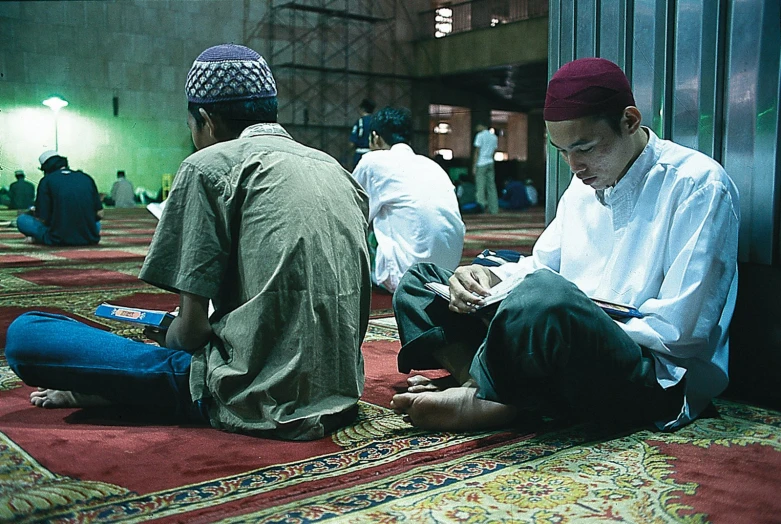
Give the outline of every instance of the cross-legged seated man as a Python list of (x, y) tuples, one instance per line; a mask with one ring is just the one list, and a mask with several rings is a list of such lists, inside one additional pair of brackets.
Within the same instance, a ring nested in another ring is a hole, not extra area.
[(100, 239), (100, 221), (103, 215), (103, 208), (95, 182), (90, 176), (79, 170), (71, 170), (66, 157), (61, 156), (57, 151), (49, 150), (39, 156), (40, 168), (44, 175), (38, 186), (34, 209), (17, 217), (18, 230), (36, 243), (58, 246), (81, 246), (98, 244)]
[[(590, 58), (567, 63), (550, 79), (544, 111), (550, 144), (559, 151), (575, 176), (559, 202), (556, 217), (539, 238), (530, 257), (492, 267), (471, 264), (453, 272), (426, 263), (408, 270), (393, 299), (403, 346), (397, 359), (400, 371), (447, 368), (459, 385), (446, 389), (422, 376), (410, 377), (408, 391), (394, 396), (390, 405), (419, 427), (448, 430), (481, 429), (511, 424), (519, 415), (519, 407), (532, 405), (550, 416), (618, 423), (655, 423), (659, 429), (674, 429), (696, 418), (727, 385), (728, 341), (727, 330), (734, 308), (737, 285), (738, 192), (720, 164), (698, 152), (661, 139), (642, 124), (628, 81), (618, 66), (604, 59)], [(592, 301), (592, 297), (637, 307), (643, 316), (614, 320)], [(498, 307), (478, 309), (500, 280), (515, 285)], [(424, 286), (428, 281), (449, 284), (449, 304)]]
[[(290, 439), (315, 439), (351, 420), (363, 388), (364, 372), (360, 346), (367, 327), (371, 290), (367, 241), (367, 194), (331, 156), (295, 142), (277, 122), (276, 83), (263, 57), (246, 47), (228, 44), (209, 48), (196, 59), (187, 77), (188, 123), (197, 150), (179, 168), (139, 278), (180, 294), (179, 312), (167, 331), (145, 331), (160, 346), (129, 340), (59, 315), (35, 312), (22, 315), (8, 327), (6, 354), (11, 369), (28, 384), (44, 388), (30, 395), (33, 405), (44, 407), (74, 407), (98, 404), (115, 404), (165, 408), (192, 422), (207, 422), (219, 429)], [(208, 316), (208, 301), (212, 301), (216, 310)]]

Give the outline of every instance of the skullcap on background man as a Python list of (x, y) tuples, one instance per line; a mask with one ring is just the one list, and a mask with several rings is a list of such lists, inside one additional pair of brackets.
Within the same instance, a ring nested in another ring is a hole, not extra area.
[(58, 152), (54, 150), (48, 150), (44, 152), (39, 156), (39, 164), (42, 166), (49, 160), (55, 157), (59, 157), (60, 156)]
[(256, 99), (275, 97), (277, 93), (276, 84), (266, 61), (255, 51), (244, 46), (233, 44), (223, 44), (207, 48), (196, 58), (188, 74), (185, 87), (188, 101), (199, 104)]
[(606, 113), (619, 112), (627, 107), (636, 105), (628, 79), (622, 70), (613, 62), (600, 58), (583, 58), (565, 64), (552, 77), (548, 85), (543, 115), (545, 121), (566, 121)]

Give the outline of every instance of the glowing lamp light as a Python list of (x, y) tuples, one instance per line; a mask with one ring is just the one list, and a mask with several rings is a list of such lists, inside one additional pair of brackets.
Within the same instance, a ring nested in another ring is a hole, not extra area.
[(435, 154), (437, 154), (441, 155), (444, 160), (452, 160), (453, 158), (453, 153), (452, 149), (440, 149), (435, 151)]
[(46, 106), (53, 110), (55, 113), (64, 107), (68, 106), (68, 102), (58, 96), (53, 96), (41, 102)]
[(59, 110), (68, 105), (68, 102), (60, 97), (55, 95), (41, 102), (52, 110), (54, 114), (55, 134), (55, 150), (59, 150), (58, 139), (58, 118), (57, 118)]

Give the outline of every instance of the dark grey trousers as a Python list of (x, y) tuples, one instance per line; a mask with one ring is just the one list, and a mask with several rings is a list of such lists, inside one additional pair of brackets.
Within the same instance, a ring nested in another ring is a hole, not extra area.
[(675, 420), (683, 405), (683, 382), (666, 391), (657, 383), (652, 352), (635, 343), (616, 323), (572, 283), (552, 271), (538, 271), (526, 277), (492, 313), (489, 326), (476, 314), (467, 315), (451, 312), (446, 301), (423, 286), (427, 282), (447, 283), (452, 272), (430, 264), (416, 264), (405, 274), (392, 300), (403, 346), (397, 358), (400, 372), (440, 368), (431, 351), (458, 342), (466, 342), (475, 352), (470, 372), (480, 387), (488, 386), (482, 397), (509, 404), (527, 407), (531, 401), (545, 414), (585, 420), (603, 420), (619, 422), (646, 422)]

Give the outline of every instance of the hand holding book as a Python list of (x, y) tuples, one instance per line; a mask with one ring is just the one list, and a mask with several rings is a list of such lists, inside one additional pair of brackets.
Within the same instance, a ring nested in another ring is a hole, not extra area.
[(451, 310), (461, 313), (471, 313), (497, 302), (504, 298), (531, 270), (525, 270), (519, 271), (504, 280), (500, 280), (487, 266), (478, 264), (458, 267), (450, 279), (450, 285), (436, 284), (439, 288), (439, 295), (449, 301)]
[(162, 347), (166, 347), (166, 337), (168, 332), (168, 328), (161, 328), (150, 326), (145, 326), (143, 331), (145, 336), (150, 340), (156, 343)]
[(476, 265), (458, 267), (449, 280), (449, 292), (451, 293), (450, 306), (451, 310), (462, 313), (467, 313), (474, 312), (475, 308), (482, 303), (485, 298), (491, 295), (491, 287), (500, 281), (499, 279), (485, 267)]
[(178, 313), (178, 309), (172, 312), (129, 307), (104, 303), (99, 305), (95, 312), (96, 316), (155, 328), (161, 330), (167, 329)]
[[(508, 296), (511, 291), (523, 280), (528, 273), (520, 273), (500, 282), (500, 283), (490, 289), (491, 294), (485, 297), (481, 297), (476, 295), (472, 312), (476, 312), (498, 303)], [(628, 305), (615, 303), (600, 299), (591, 298), (592, 301), (610, 316), (615, 319), (642, 318), (642, 313), (632, 306)], [(451, 298), (449, 286), (445, 284), (430, 282), (425, 284), (425, 286), (439, 296), (449, 302)]]

